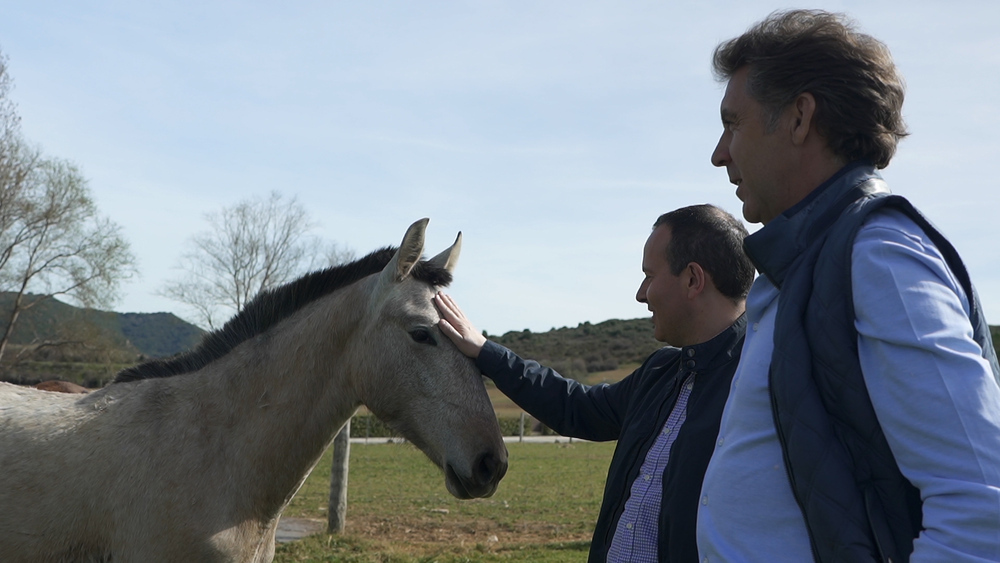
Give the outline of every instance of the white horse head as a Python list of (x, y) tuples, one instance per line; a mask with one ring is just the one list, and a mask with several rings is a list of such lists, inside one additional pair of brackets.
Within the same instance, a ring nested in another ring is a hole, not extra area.
[(427, 218), (410, 225), (396, 254), (379, 275), (370, 305), (372, 312), (361, 325), (365, 341), (385, 343), (384, 348), (364, 362), (365, 375), (359, 377), (361, 400), (377, 415), (418, 447), (445, 472), (447, 489), (458, 498), (490, 496), (506, 470), (506, 451), (494, 413), (480, 375), (473, 361), (463, 355), (437, 328), (440, 317), (431, 300), (438, 288), (449, 283), (461, 250), (461, 232), (452, 245), (429, 261), (421, 262)]

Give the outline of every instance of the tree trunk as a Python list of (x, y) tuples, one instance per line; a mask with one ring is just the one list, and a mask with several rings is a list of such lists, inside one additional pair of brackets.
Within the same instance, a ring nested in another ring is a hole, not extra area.
[(345, 425), (336, 436), (333, 443), (333, 461), (331, 471), (331, 479), (328, 512), (328, 533), (341, 533), (345, 530), (346, 518), (350, 448), (350, 418)]
[(21, 304), (22, 294), (18, 294), (13, 304), (11, 314), (3, 334), (2, 338), (0, 338), (0, 361), (2, 361), (4, 355), (10, 339), (13, 333), (14, 327), (21, 311)]

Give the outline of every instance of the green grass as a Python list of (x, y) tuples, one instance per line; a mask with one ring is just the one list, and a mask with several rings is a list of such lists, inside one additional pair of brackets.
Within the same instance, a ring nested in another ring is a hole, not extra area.
[(543, 544), (522, 544), (506, 548), (497, 548), (479, 544), (471, 548), (464, 547), (457, 549), (442, 546), (438, 549), (423, 549), (418, 553), (383, 549), (372, 543), (350, 538), (319, 534), (292, 543), (279, 545), (274, 559), (275, 563), (290, 562), (376, 563), (579, 563), (587, 560), (590, 541), (558, 542)]
[[(614, 444), (575, 443), (569, 444), (509, 444), (510, 462), (508, 473), (493, 498), (462, 501), (454, 498), (445, 490), (443, 474), (410, 445), (352, 445), (349, 482), (347, 525), (344, 535), (321, 534), (278, 546), (275, 562), (333, 561), (358, 563), (561, 562), (585, 561)], [(284, 515), (325, 520), (328, 495), (330, 455), (329, 451), (293, 500)]]

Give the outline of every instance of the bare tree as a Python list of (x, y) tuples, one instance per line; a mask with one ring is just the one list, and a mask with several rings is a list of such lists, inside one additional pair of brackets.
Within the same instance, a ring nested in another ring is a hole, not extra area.
[(65, 296), (83, 306), (109, 306), (117, 299), (120, 281), (134, 275), (134, 258), (117, 225), (99, 215), (90, 195), (86, 182), (76, 167), (66, 161), (44, 158), (38, 150), (29, 147), (20, 136), (19, 117), (9, 95), (12, 83), (6, 69), (6, 57), (0, 54), (0, 291), (13, 293), (13, 303), (5, 318), (0, 318), (0, 359), (4, 355), (19, 317), (26, 309), (55, 296)]
[[(181, 279), (171, 280), (160, 290), (160, 294), (191, 307), (200, 323), (210, 329), (218, 328), (222, 321), (240, 310), (259, 292), (280, 285), (317, 266), (316, 257), (324, 254), (320, 240), (308, 235), (313, 226), (304, 207), (293, 197), (287, 200), (273, 191), (267, 199), (251, 198), (206, 216), (211, 228), (192, 237), (188, 242), (189, 249), (183, 254), (179, 268), (186, 273)], [(327, 257), (337, 258), (351, 255), (333, 245), (334, 254)]]
[(27, 173), (18, 181), (0, 186), (0, 191), (4, 192), (0, 221), (0, 289), (15, 294), (0, 339), (0, 358), (2, 358), (21, 313), (39, 303), (56, 296), (64, 296), (86, 307), (110, 306), (118, 299), (120, 282), (135, 274), (134, 258), (117, 225), (99, 214), (89, 194), (86, 182), (76, 167), (65, 161), (40, 158), (35, 152), (28, 154)]
[[(0, 53), (0, 142), (5, 142), (10, 139), (16, 137), (19, 133), (20, 117), (17, 115), (16, 106), (10, 98), (9, 93), (13, 86), (12, 80), (7, 72), (7, 58)], [(0, 154), (1, 159), (4, 155)]]
[(327, 244), (323, 255), (326, 261), (321, 267), (330, 267), (328, 266), (348, 263), (354, 260), (356, 256), (354, 251), (335, 242)]
[[(37, 151), (29, 150), (21, 140), (19, 126), (20, 120), (9, 94), (13, 84), (6, 70), (6, 58), (0, 53), (0, 237), (8, 238), (10, 231), (18, 220), (21, 211), (19, 202), (23, 199), (29, 177), (39, 158)], [(0, 260), (4, 260), (5, 256), (0, 254)], [(3, 246), (9, 248), (9, 244)]]

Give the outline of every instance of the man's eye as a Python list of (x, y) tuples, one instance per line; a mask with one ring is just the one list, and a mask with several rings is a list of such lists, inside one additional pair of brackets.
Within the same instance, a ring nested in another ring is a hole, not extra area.
[(432, 333), (427, 328), (417, 328), (410, 331), (409, 333), (414, 342), (421, 344), (436, 345), (437, 343)]

